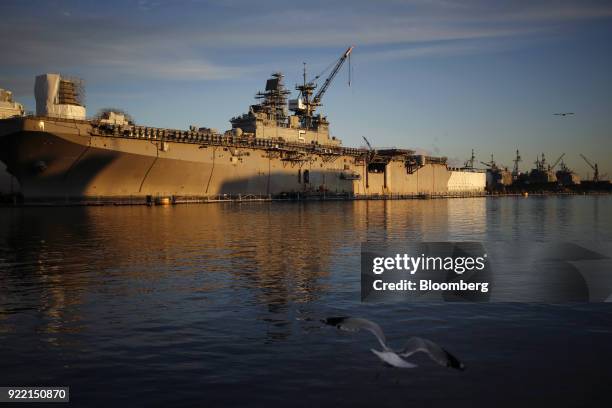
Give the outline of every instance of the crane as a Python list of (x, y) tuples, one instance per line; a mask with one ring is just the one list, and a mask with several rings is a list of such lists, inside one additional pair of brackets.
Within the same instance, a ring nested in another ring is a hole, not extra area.
[(497, 167), (497, 165), (495, 161), (494, 162), (494, 157), (492, 153), (491, 155), (491, 161), (489, 162), (483, 162), (481, 161), (480, 163), (486, 166), (491, 168), (492, 169), (496, 169)]
[(554, 163), (553, 165), (549, 167), (549, 170), (554, 170), (554, 169), (559, 163), (565, 155), (565, 153), (563, 153)]
[(598, 182), (599, 180), (599, 174), (598, 165), (597, 163), (593, 164), (582, 154), (580, 154), (580, 155), (587, 164), (594, 170), (593, 181), (594, 182)]
[(366, 144), (370, 151), (373, 151), (374, 150), (372, 146), (368, 140), (365, 136), (362, 136), (362, 137), (364, 140)]
[[(325, 93), (336, 75), (346, 60), (350, 58), (351, 53), (354, 47), (352, 46), (345, 51), (337, 61), (335, 65), (321, 87), (316, 94), (313, 96), (314, 91), (317, 85), (314, 81), (307, 81), (305, 64), (304, 66), (303, 79), (303, 84), (296, 86), (296, 90), (300, 91), (300, 97), (296, 100), (291, 100), (289, 108), (301, 116), (306, 126), (311, 124), (311, 119), (317, 107), (321, 105), (321, 101)], [(319, 74), (315, 79), (316, 81), (319, 77)]]
[(350, 46), (345, 52), (338, 60), (336, 64), (332, 70), (330, 74), (326, 79), (323, 85), (319, 90), (313, 100), (313, 104), (318, 107), (322, 98), (334, 78), (348, 57), (349, 58), (354, 47)]

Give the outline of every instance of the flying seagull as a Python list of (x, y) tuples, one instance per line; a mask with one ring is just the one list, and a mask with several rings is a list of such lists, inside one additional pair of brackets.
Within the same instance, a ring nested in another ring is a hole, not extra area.
[(370, 350), (381, 360), (389, 365), (398, 368), (414, 368), (418, 365), (409, 362), (404, 359), (418, 352), (423, 352), (429, 355), (432, 360), (443, 366), (460, 370), (464, 370), (466, 366), (454, 356), (435, 343), (429, 340), (417, 337), (410, 338), (403, 349), (397, 351), (390, 348), (387, 344), (384, 333), (381, 328), (377, 323), (363, 318), (349, 317), (330, 317), (323, 320), (322, 322), (344, 331), (355, 332), (361, 330), (365, 330), (373, 333), (384, 350), (380, 351), (372, 349)]
[(559, 116), (575, 115), (574, 114), (573, 112), (562, 112), (560, 113), (554, 113), (554, 115)]

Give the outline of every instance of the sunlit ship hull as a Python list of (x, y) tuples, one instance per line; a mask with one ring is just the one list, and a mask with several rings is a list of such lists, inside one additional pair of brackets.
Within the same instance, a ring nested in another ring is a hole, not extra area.
[[(107, 197), (212, 197), (222, 195), (242, 195), (275, 196), (290, 194), (321, 194), (359, 196), (478, 193), (484, 190), (484, 173), (453, 172), (442, 164), (424, 164), (409, 174), (403, 161), (390, 161), (382, 172), (369, 171), (366, 162), (356, 149), (351, 149), (351, 155), (340, 149), (331, 152), (323, 148), (315, 152), (310, 145), (303, 145), (303, 155), (296, 159), (295, 150), (288, 152), (285, 146), (270, 141), (240, 140), (231, 137), (192, 135), (185, 137), (169, 130), (138, 128), (133, 132), (103, 134), (88, 121), (63, 120), (39, 117), (26, 117), (0, 121), (0, 158), (7, 166), (7, 170), (18, 179), (25, 199), (59, 199)], [(293, 145), (292, 149), (300, 150), (300, 146)]]

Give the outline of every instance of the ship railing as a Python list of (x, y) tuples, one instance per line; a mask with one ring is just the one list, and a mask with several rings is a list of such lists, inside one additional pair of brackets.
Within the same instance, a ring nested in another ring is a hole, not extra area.
[(180, 143), (203, 144), (211, 145), (230, 146), (256, 147), (268, 149), (279, 149), (286, 148), (295, 150), (320, 154), (361, 156), (368, 150), (332, 145), (313, 143), (287, 142), (283, 140), (257, 138), (250, 136), (242, 137), (189, 130), (181, 130), (150, 127), (133, 125), (129, 126), (110, 124), (101, 124), (96, 127), (101, 131), (104, 136), (169, 141)]
[[(106, 124), (102, 123), (94, 125), (102, 135), (114, 137), (157, 140), (199, 144), (205, 143), (215, 145), (236, 145), (273, 148), (289, 147), (298, 150), (320, 153), (358, 155), (364, 154), (365, 150), (360, 149), (315, 143), (288, 142), (281, 140), (255, 138), (250, 136), (241, 137), (189, 130), (182, 130), (133, 125)], [(29, 115), (28, 118), (69, 123), (90, 123), (90, 121), (75, 119)]]

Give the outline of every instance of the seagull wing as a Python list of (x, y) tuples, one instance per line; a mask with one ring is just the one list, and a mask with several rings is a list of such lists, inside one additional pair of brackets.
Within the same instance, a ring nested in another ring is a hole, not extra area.
[(331, 317), (324, 320), (326, 324), (334, 326), (341, 330), (353, 332), (361, 330), (366, 330), (374, 334), (384, 350), (389, 350), (386, 344), (386, 339), (384, 333), (379, 325), (374, 322), (363, 318), (345, 317)]
[(394, 367), (399, 368), (413, 368), (418, 367), (417, 365), (409, 362), (403, 359), (397, 354), (391, 351), (379, 351), (372, 349), (370, 350), (384, 362)]
[(419, 352), (424, 352), (428, 354), (430, 358), (439, 364), (446, 367), (464, 370), (465, 368), (464, 364), (461, 362), (454, 356), (435, 343), (429, 340), (417, 337), (411, 337), (408, 341), (405, 347), (398, 354), (402, 357), (408, 357), (413, 354)]

